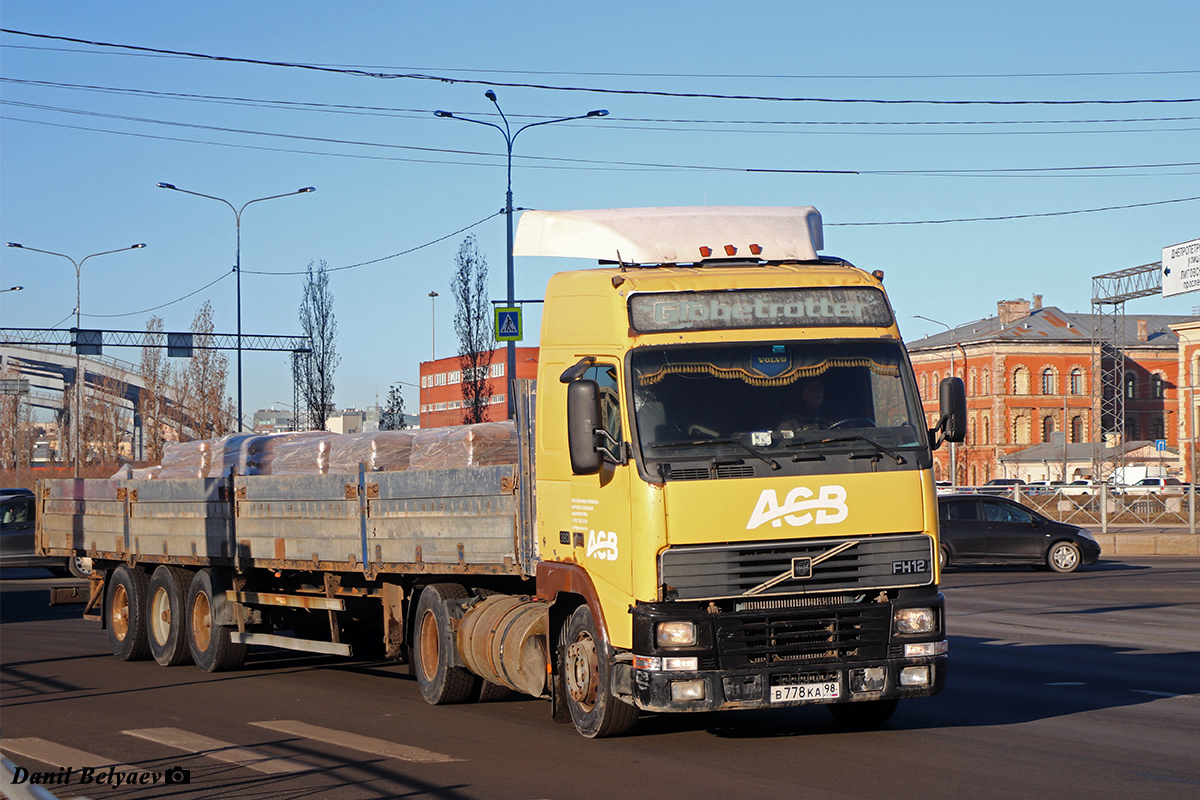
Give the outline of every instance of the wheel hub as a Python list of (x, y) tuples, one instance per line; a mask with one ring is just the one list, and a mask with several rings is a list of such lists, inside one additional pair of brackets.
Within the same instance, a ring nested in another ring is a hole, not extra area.
[(568, 692), (572, 699), (583, 707), (589, 709), (594, 705), (597, 694), (599, 679), (598, 675), (599, 667), (595, 644), (591, 637), (585, 634), (568, 646), (566, 655), (565, 674)]

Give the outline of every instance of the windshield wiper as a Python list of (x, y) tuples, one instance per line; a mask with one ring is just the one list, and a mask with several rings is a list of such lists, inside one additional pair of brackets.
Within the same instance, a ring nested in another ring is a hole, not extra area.
[(777, 460), (769, 457), (734, 438), (727, 438), (723, 439), (707, 439), (690, 441), (686, 440), (651, 444), (651, 449), (722, 444), (732, 444), (741, 448), (756, 458), (767, 464), (774, 470), (783, 469)]
[(849, 435), (847, 436), (808, 440), (789, 443), (784, 447), (795, 448), (860, 441), (871, 445), (878, 451), (892, 457), (898, 466), (906, 463), (904, 456), (894, 450), (887, 447), (870, 438), (860, 435)]

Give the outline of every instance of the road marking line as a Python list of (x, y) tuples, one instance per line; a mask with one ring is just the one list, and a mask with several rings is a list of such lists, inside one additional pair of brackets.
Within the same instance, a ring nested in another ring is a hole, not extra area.
[(8, 739), (0, 740), (0, 749), (18, 755), (60, 768), (96, 768), (114, 766), (118, 772), (133, 771), (133, 768), (114, 760), (35, 737)]
[(245, 748), (180, 729), (170, 727), (122, 731), (123, 733), (187, 752), (269, 774), (295, 773), (314, 770), (318, 767), (270, 755), (254, 749)]
[(248, 724), (368, 753), (412, 762), (429, 763), (443, 763), (463, 760), (415, 747), (400, 744), (348, 732), (320, 727), (293, 720), (279, 720), (275, 721), (253, 722)]

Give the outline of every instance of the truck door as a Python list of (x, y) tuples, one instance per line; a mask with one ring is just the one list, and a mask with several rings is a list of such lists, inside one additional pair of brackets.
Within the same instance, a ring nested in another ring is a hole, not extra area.
[[(606, 460), (601, 469), (596, 475), (576, 475), (572, 477), (570, 502), (573, 554), (576, 562), (586, 567), (597, 583), (597, 589), (603, 596), (606, 590), (598, 584), (604, 581), (620, 592), (628, 592), (632, 573), (630, 530), (630, 476), (633, 463), (621, 464)], [(602, 425), (612, 440), (623, 444), (628, 439), (619, 369), (615, 359), (609, 363), (599, 362), (586, 371), (582, 378), (596, 381), (600, 389)]]

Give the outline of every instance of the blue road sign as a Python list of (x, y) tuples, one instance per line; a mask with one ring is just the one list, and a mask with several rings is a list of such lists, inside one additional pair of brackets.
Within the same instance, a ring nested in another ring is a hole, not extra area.
[(506, 342), (511, 341), (521, 341), (523, 337), (522, 317), (521, 308), (514, 308), (496, 307), (495, 312), (494, 328), (496, 341)]

